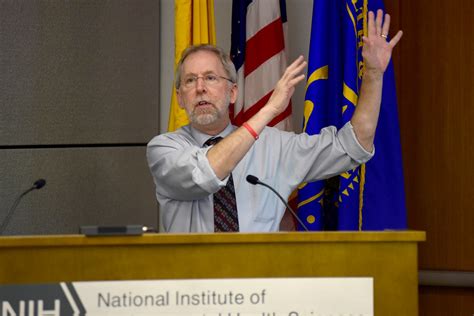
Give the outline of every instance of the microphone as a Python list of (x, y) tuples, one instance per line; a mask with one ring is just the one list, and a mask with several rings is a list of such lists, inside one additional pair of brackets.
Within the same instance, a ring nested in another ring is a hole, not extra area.
[(260, 181), (256, 176), (248, 174), (246, 178), (247, 182), (248, 182), (254, 185), (258, 185), (256, 184), (262, 185), (268, 188), (276, 194), (285, 205), (294, 217), (304, 229), (305, 231), (309, 231), (307, 227), (305, 225), (296, 214), (294, 211), (283, 197), (274, 189), (269, 185), (265, 183)]
[(0, 235), (3, 235), (3, 233), (6, 228), (7, 227), (16, 208), (23, 197), (30, 192), (36, 189), (40, 189), (44, 187), (47, 181), (43, 179), (39, 179), (34, 182), (33, 186), (32, 186), (21, 194), (14, 202), (12, 206), (8, 212), (0, 227)]

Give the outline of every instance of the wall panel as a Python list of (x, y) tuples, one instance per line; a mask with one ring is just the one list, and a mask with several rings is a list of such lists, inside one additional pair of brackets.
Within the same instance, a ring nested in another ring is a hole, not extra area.
[[(450, 1), (432, 0), (405, 1), (385, 0), (388, 8), (394, 8), (393, 22), (405, 32), (394, 56), (396, 65), (402, 143), (409, 228), (427, 231), (427, 241), (420, 244), (419, 264), (421, 270), (462, 271), (474, 271), (474, 237), (472, 230), (474, 219), (474, 188), (471, 183), (471, 177), (474, 173), (474, 152), (473, 147), (474, 121), (473, 63), (474, 45), (472, 39), (474, 28), (471, 20), (474, 13), (474, 2), (467, 0)], [(420, 286), (420, 315), (471, 315), (473, 311), (474, 288), (430, 286)]]
[(5, 0), (0, 2), (0, 100), (1, 107), (0, 126), (0, 145), (146, 142), (158, 129), (159, 69), (159, 2), (154, 0), (82, 1)]
[(48, 182), (42, 189), (32, 191), (23, 198), (4, 234), (71, 234), (78, 233), (80, 225), (111, 225), (142, 224), (157, 228), (157, 206), (154, 195), (154, 185), (146, 163), (144, 147), (112, 147), (107, 148), (26, 149), (0, 151), (0, 172), (2, 176), (0, 182), (0, 219), (4, 218), (9, 208), (20, 193), (29, 188), (36, 179), (43, 178)]
[(134, 223), (157, 227), (157, 205), (154, 195), (154, 186), (146, 164), (145, 145), (159, 130), (159, 17), (160, 2), (155, 0), (87, 0), (75, 1), (53, 0), (2, 0), (0, 6), (0, 220), (2, 220), (16, 197), (37, 179), (45, 177), (47, 186), (39, 191), (31, 192), (20, 204), (5, 234), (44, 234), (77, 233), (79, 226), (87, 224), (118, 225)]
[(448, 315), (457, 316), (465, 316), (463, 315), (472, 316), (474, 309), (474, 290), (469, 288), (443, 287), (420, 287), (419, 303), (420, 307), (420, 316), (444, 316)]
[(400, 20), (405, 33), (401, 47), (400, 74), (401, 79), (399, 87), (402, 142), (406, 180), (406, 189), (410, 229), (427, 230), (427, 242), (420, 247), (420, 264), (422, 269), (429, 269), (474, 271), (474, 236), (471, 231), (474, 221), (474, 187), (471, 183), (471, 177), (474, 173), (474, 166), (472, 162), (474, 158), (474, 124), (474, 93), (472, 89), (474, 64), (473, 60), (474, 42), (464, 36), (474, 32), (474, 27), (471, 20), (474, 13), (474, 3), (469, 0), (461, 0), (454, 2), (422, 0), (401, 2)]

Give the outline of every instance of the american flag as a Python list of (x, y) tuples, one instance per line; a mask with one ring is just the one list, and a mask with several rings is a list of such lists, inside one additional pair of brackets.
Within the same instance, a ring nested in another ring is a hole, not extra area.
[[(237, 70), (239, 91), (237, 101), (231, 108), (231, 117), (234, 124), (239, 126), (253, 116), (266, 104), (272, 93), (275, 85), (287, 67), (288, 48), (287, 44), (287, 20), (285, 0), (234, 0), (232, 12), (231, 57)], [(284, 112), (271, 121), (269, 125), (284, 130), (291, 130), (291, 102)]]

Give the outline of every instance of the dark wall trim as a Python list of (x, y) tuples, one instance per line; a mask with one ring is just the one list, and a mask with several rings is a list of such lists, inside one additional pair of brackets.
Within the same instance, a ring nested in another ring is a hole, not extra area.
[(436, 286), (459, 287), (474, 287), (474, 272), (456, 271), (444, 271), (424, 270), (420, 270), (419, 273), (419, 285), (428, 286)]

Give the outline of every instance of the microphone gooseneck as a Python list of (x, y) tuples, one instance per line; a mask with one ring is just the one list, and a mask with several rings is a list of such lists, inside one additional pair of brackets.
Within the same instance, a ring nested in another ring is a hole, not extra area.
[(40, 189), (45, 186), (46, 182), (47, 181), (43, 179), (39, 179), (34, 182), (33, 186), (29, 188), (17, 197), (12, 206), (8, 212), (2, 223), (0, 227), (0, 235), (3, 235), (4, 230), (5, 230), (9, 223), (14, 212), (22, 198), (27, 194), (32, 191), (36, 189)]
[(265, 183), (260, 181), (256, 176), (248, 174), (246, 178), (247, 182), (248, 182), (254, 185), (258, 185), (256, 184), (262, 185), (268, 188), (277, 195), (298, 222), (304, 229), (305, 231), (309, 231), (305, 224), (304, 224), (294, 211), (283, 197), (273, 188), (269, 185)]

